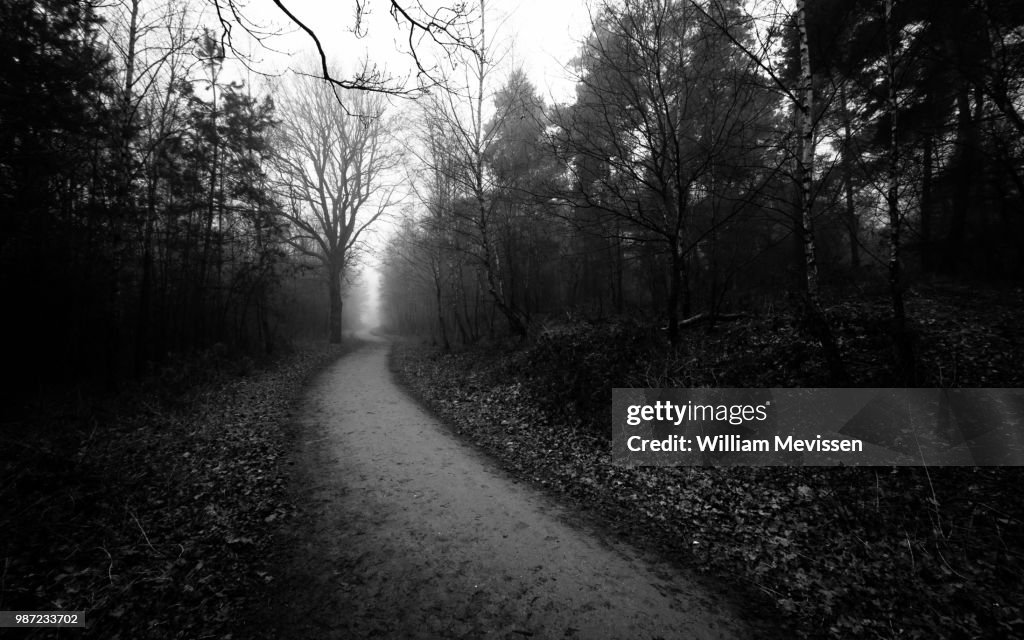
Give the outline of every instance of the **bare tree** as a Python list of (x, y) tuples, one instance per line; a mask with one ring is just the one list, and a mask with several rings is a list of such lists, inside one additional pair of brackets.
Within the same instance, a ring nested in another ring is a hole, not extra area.
[[(747, 198), (731, 195), (730, 211), (707, 227), (697, 227), (696, 211), (725, 201), (727, 166), (752, 166), (761, 160), (757, 155), (759, 129), (770, 116), (771, 105), (757, 91), (752, 63), (729, 48), (729, 39), (742, 41), (742, 26), (733, 27), (725, 37), (699, 12), (686, 3), (669, 0), (631, 0), (624, 3), (604, 3), (593, 21), (593, 33), (584, 46), (579, 61), (581, 69), (576, 106), (559, 118), (568, 164), (578, 183), (577, 204), (623, 222), (617, 233), (629, 235), (622, 239), (658, 245), (667, 257), (668, 294), (665, 306), (669, 339), (674, 343), (679, 338), (680, 312), (690, 314), (690, 274), (695, 248), (727, 218), (739, 212)], [(741, 181), (765, 180), (755, 172), (732, 171)], [(757, 185), (749, 184), (740, 191), (734, 183), (728, 190), (755, 194)]]
[(282, 119), (277, 164), (280, 191), (290, 204), (284, 214), (293, 229), (291, 243), (298, 251), (319, 261), (325, 271), (329, 297), (330, 343), (341, 342), (342, 279), (362, 248), (367, 232), (398, 200), (396, 179), (400, 155), (391, 138), (392, 124), (385, 116), (386, 104), (382, 96), (364, 92), (339, 90), (323, 80), (307, 76), (297, 76), (277, 102)]
[(446, 350), (450, 348), (445, 308), (451, 306), (455, 311), (456, 322), (459, 322), (456, 310), (458, 289), (452, 288), (451, 295), (445, 295), (461, 266), (460, 246), (454, 213), (455, 204), (460, 195), (455, 158), (450, 152), (449, 133), (441, 125), (443, 121), (435, 117), (429, 108), (419, 109), (418, 128), (411, 148), (418, 165), (426, 166), (428, 171), (418, 171), (408, 180), (417, 198), (427, 215), (416, 225), (410, 217), (393, 241), (396, 246), (390, 248), (395, 257), (420, 271), (414, 278), (421, 279), (429, 272), (429, 284), (432, 291), (442, 343)]
[(497, 243), (496, 233), (497, 201), (494, 195), (499, 186), (488, 162), (488, 153), (506, 113), (496, 113), (488, 122), (486, 110), (493, 95), (491, 80), (499, 54), (487, 22), (485, 2), (481, 1), (475, 35), (476, 48), (462, 52), (459, 61), (465, 75), (457, 82), (450, 78), (445, 81), (447, 89), (435, 91), (430, 97), (425, 115), (431, 135), (445, 140), (447, 147), (442, 154), (423, 158), (433, 170), (449, 173), (456, 192), (472, 201), (473, 206), (457, 208), (452, 213), (461, 217), (465, 229), (471, 233), (463, 247), (475, 260), (482, 270), (488, 295), (494, 305), (506, 320), (512, 333), (522, 337), (526, 335), (528, 319), (506, 289), (505, 268)]
[(911, 339), (908, 332), (903, 293), (901, 247), (902, 218), (899, 201), (900, 155), (898, 105), (897, 63), (893, 44), (897, 37), (892, 18), (893, 0), (886, 0), (884, 11), (884, 22), (886, 46), (885, 65), (887, 92), (885, 109), (889, 122), (889, 140), (887, 181), (885, 197), (888, 213), (889, 239), (888, 273), (890, 294), (893, 307), (893, 337), (903, 380), (909, 386), (915, 385), (915, 358)]
[[(796, 114), (798, 123), (793, 132), (799, 143), (794, 160), (798, 185), (798, 217), (796, 221), (804, 258), (804, 295), (802, 315), (811, 332), (822, 345), (833, 381), (837, 384), (843, 384), (847, 377), (836, 339), (820, 301), (818, 267), (813, 214), (813, 183), (815, 175), (814, 101), (815, 95), (807, 23), (806, 0), (796, 0), (795, 17), (791, 15), (781, 0), (770, 0), (749, 4), (737, 3), (730, 0), (711, 0), (706, 3), (696, 0), (688, 0), (689, 4), (700, 13), (728, 39), (738, 53), (756, 67), (772, 89), (788, 103)], [(799, 55), (798, 76), (795, 85), (788, 80), (780, 54), (783, 26), (791, 17), (795, 18)], [(746, 41), (734, 35), (738, 26), (755, 35), (753, 41)]]

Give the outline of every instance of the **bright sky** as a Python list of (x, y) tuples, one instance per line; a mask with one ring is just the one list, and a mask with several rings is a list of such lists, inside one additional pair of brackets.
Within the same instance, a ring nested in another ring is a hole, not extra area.
[[(577, 52), (578, 44), (589, 28), (585, 0), (523, 0), (516, 2), (493, 2), (487, 6), (488, 31), (510, 50), (498, 75), (499, 79), (515, 65), (522, 65), (530, 78), (547, 100), (569, 101), (574, 95), (571, 74), (564, 69)], [(354, 23), (355, 0), (284, 0), (285, 6), (299, 19), (316, 32), (331, 60), (348, 66), (368, 54), (370, 59), (396, 76), (404, 77), (412, 71), (410, 58), (400, 52), (408, 50), (407, 33), (398, 29), (388, 12), (390, 4), (382, 0), (367, 0), (370, 12), (365, 21), (366, 36), (358, 39), (349, 31)], [(268, 27), (290, 32), (266, 43), (282, 53), (253, 48), (253, 56), (260, 60), (257, 68), (276, 74), (297, 64), (315, 50), (308, 35), (297, 30), (271, 0), (248, 0), (244, 15)], [(424, 43), (419, 50), (431, 56), (430, 44)], [(439, 4), (426, 0), (425, 5)]]
[(565, 68), (578, 53), (579, 43), (586, 35), (589, 29), (589, 18), (583, 0), (524, 0), (516, 3), (506, 2), (500, 7), (508, 11), (505, 28), (513, 44), (512, 58), (514, 62), (521, 63), (534, 83), (549, 101), (552, 96), (558, 101), (568, 101), (575, 97), (573, 73)]

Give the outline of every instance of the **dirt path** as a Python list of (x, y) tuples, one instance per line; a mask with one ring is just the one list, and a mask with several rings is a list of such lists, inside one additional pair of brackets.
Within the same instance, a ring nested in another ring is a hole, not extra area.
[(293, 550), (276, 585), (264, 631), (278, 638), (750, 638), (734, 609), (700, 588), (693, 580), (652, 564), (624, 545), (612, 545), (570, 524), (573, 514), (507, 476), (482, 455), (458, 441), (393, 383), (387, 364), (388, 343), (376, 340), (346, 356), (316, 380), (308, 391), (299, 423), (295, 499), (302, 513), (290, 526), (283, 548)]

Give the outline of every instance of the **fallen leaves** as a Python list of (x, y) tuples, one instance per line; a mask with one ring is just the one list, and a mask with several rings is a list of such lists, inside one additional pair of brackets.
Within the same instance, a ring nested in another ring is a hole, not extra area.
[[(510, 472), (583, 507), (635, 544), (664, 552), (666, 556), (728, 579), (751, 603), (766, 602), (777, 622), (793, 626), (791, 636), (843, 638), (1024, 637), (1024, 501), (1022, 469), (728, 468), (624, 468), (611, 465), (604, 430), (609, 418), (611, 386), (708, 385), (764, 387), (821, 385), (826, 372), (819, 354), (799, 345), (800, 336), (785, 326), (770, 331), (753, 320), (734, 324), (719, 336), (695, 335), (687, 356), (663, 361), (661, 374), (613, 379), (622, 366), (601, 372), (590, 367), (614, 357), (619, 363), (657, 362), (636, 328), (586, 331), (577, 327), (553, 333), (546, 341), (509, 354), (474, 349), (448, 354), (407, 345), (396, 345), (392, 363), (401, 380), (466, 438), (495, 457)], [(923, 320), (918, 327), (923, 369), (935, 384), (956, 383), (1021, 387), (1024, 369), (1011, 365), (1024, 357), (1021, 334), (1004, 328), (1024, 325), (1021, 301), (990, 301), (960, 312), (948, 301), (915, 297), (907, 305)], [(885, 318), (884, 301), (875, 306), (833, 308), (853, 372), (862, 384), (886, 384), (889, 342), (869, 327)], [(600, 354), (614, 336), (634, 336)], [(729, 341), (728, 359), (715, 348)], [(958, 329), (963, 318), (973, 321), (970, 330)], [(799, 353), (800, 367), (790, 366)]]
[[(66, 411), (37, 416), (38, 425), (19, 434), (22, 451), (0, 450), (0, 465), (14, 481), (0, 488), (0, 549), (4, 566), (0, 602), (6, 610), (85, 610), (88, 624), (81, 637), (112, 639), (229, 637), (241, 626), (264, 586), (272, 580), (265, 566), (273, 528), (294, 511), (283, 491), (285, 477), (280, 462), (289, 440), (288, 421), (292, 403), (306, 377), (341, 352), (318, 345), (299, 349), (269, 367), (248, 376), (202, 374), (191, 387), (179, 381), (174, 398), (146, 386), (88, 412)], [(43, 629), (28, 637), (46, 637)]]

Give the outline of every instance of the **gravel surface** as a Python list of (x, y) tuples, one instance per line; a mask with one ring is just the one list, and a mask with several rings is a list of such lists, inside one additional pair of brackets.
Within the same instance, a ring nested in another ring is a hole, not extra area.
[(278, 638), (718, 638), (751, 637), (735, 605), (703, 589), (699, 582), (575, 522), (573, 513), (507, 476), (482, 454), (453, 438), (447, 430), (395, 385), (387, 368), (388, 342), (367, 336), (368, 342), (333, 365), (310, 385), (297, 420), (298, 445), (294, 454), (293, 499), (300, 512), (282, 534), (281, 549), (286, 549), (261, 631)]

